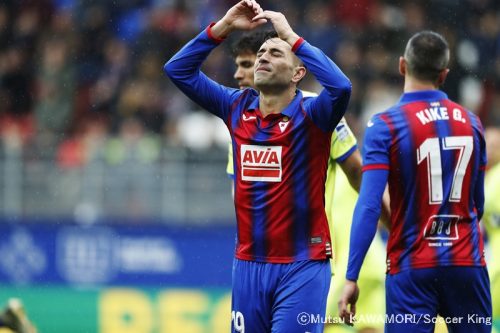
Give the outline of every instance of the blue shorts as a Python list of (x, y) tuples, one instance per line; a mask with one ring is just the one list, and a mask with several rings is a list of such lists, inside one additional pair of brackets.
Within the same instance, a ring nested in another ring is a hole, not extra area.
[[(492, 326), (492, 310), (489, 279), (486, 267), (464, 267), (452, 266), (450, 267), (442, 267), (406, 270), (393, 275), (387, 275), (386, 282), (386, 307), (387, 315), (385, 329), (385, 333), (415, 333), (434, 332), (435, 322), (440, 321), (446, 323), (449, 333), (476, 333), (491, 332)], [(437, 317), (438, 313), (442, 318)]]
[(331, 275), (330, 261), (302, 261), (286, 264), (280, 264), (246, 261), (235, 259), (233, 265), (232, 320), (232, 332), (263, 333), (302, 333), (306, 332), (319, 333), (323, 331), (325, 313)]

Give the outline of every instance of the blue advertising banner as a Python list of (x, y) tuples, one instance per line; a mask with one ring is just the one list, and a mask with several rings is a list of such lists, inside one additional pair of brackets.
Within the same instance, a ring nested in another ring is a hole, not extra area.
[(231, 286), (231, 272), (234, 247), (235, 228), (231, 226), (189, 227), (177, 227), (153, 225), (135, 225), (131, 226), (105, 225), (84, 226), (65, 223), (59, 224), (20, 224), (0, 223), (0, 284), (57, 284), (82, 286), (153, 285), (157, 287), (167, 286), (226, 287)]

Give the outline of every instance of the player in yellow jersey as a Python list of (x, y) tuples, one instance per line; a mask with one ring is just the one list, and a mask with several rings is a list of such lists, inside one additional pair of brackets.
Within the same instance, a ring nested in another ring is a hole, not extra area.
[[(333, 324), (337, 314), (337, 301), (341, 295), (343, 279), (346, 272), (349, 247), (350, 223), (357, 198), (357, 193), (359, 185), (356, 173), (361, 169), (361, 158), (359, 152), (356, 148), (357, 143), (355, 137), (346, 123), (341, 121), (333, 134), (327, 175), (325, 199), (327, 216), (329, 221), (333, 247), (333, 252), (337, 255), (332, 261), (332, 269), (333, 273), (327, 307), (327, 325), (324, 333), (356, 332), (371, 333), (383, 331), (385, 308), (384, 274), (385, 270), (385, 247), (380, 235), (377, 234), (365, 260), (358, 282), (365, 286), (366, 293), (360, 295), (360, 299), (357, 305), (358, 313), (363, 316), (354, 329), (346, 325)], [(339, 166), (344, 172), (336, 172)]]
[(488, 163), (488, 167), (485, 178), (485, 202), (483, 220), (488, 236), (489, 257), (488, 264), (488, 268), (491, 284), (491, 291), (493, 311), (493, 332), (500, 333), (500, 234), (500, 152), (498, 148), (500, 145), (500, 130), (497, 128), (488, 128), (485, 132), (485, 136), (487, 145)]
[[(326, 198), (326, 208), (334, 250), (336, 256), (332, 261), (332, 280), (326, 314), (332, 318), (337, 314), (335, 301), (340, 295), (341, 278), (345, 275), (348, 254), (350, 223), (361, 180), (361, 157), (357, 147), (357, 142), (345, 119), (341, 119), (332, 135), (330, 156), (327, 174), (325, 200)], [(359, 283), (364, 283), (366, 290), (372, 290), (362, 295), (358, 305), (361, 313), (372, 315), (383, 315), (385, 310), (383, 305), (385, 294), (384, 289), (385, 251), (382, 240), (377, 238), (378, 242), (374, 242), (365, 263), (366, 266), (362, 272)], [(253, 67), (258, 49), (262, 45), (266, 32), (253, 32), (245, 35), (234, 44), (232, 52), (236, 66), (234, 77), (237, 81), (240, 89), (253, 87)], [(382, 332), (383, 323), (367, 322), (356, 325), (365, 332)], [(353, 332), (352, 328), (345, 325), (332, 325), (328, 324), (324, 331), (328, 333), (341, 332)], [(228, 155), (227, 174), (232, 178), (234, 174), (232, 148), (230, 144)], [(316, 94), (302, 91), (304, 96)], [(339, 165), (343, 172), (336, 172)]]

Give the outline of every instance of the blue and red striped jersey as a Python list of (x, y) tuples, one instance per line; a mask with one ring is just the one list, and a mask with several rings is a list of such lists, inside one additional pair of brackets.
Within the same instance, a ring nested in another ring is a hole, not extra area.
[(350, 82), (335, 64), (322, 52), (301, 39), (292, 49), (325, 88), (317, 97), (304, 97), (299, 89), (296, 96), (282, 112), (263, 117), (259, 109), (259, 94), (253, 89), (238, 90), (223, 86), (210, 79), (199, 70), (202, 62), (219, 42), (211, 38), (207, 29), (190, 42), (165, 65), (165, 70), (174, 83), (188, 96), (201, 106), (222, 119), (228, 127), (232, 138), (235, 181), (235, 205), (237, 224), (236, 259), (277, 263), (286, 263), (308, 259), (319, 260), (329, 258), (331, 254), (330, 238), (325, 210), (324, 194), (331, 135), (346, 109), (350, 95)]
[(422, 268), (451, 265), (460, 266), (484, 266), (483, 242), (478, 218), (482, 213), (484, 193), (479, 177), (484, 174), (486, 163), (486, 152), (482, 126), (478, 117), (447, 98), (446, 94), (437, 90), (406, 93), (402, 95), (398, 104), (388, 110), (373, 117), (367, 125), (363, 150), (363, 170), (385, 169), (389, 171), (388, 179), (391, 202), (391, 228), (387, 248), (388, 272), (392, 274), (408, 268)]

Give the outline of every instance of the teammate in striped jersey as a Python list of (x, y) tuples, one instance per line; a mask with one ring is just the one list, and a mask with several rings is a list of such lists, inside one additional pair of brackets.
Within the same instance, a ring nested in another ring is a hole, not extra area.
[(484, 172), (486, 165), (486, 152), (482, 126), (478, 117), (452, 101), (438, 88), (444, 81), (448, 72), (449, 48), (443, 37), (435, 32), (425, 31), (413, 36), (408, 43), (405, 52), (399, 63), (400, 72), (405, 78), (404, 93), (397, 105), (384, 112), (376, 115), (368, 123), (363, 146), (363, 176), (360, 194), (353, 217), (347, 280), (339, 306), (340, 315), (348, 321), (354, 311), (359, 291), (356, 282), (363, 259), (375, 232), (383, 190), (388, 180), (391, 205), (391, 228), (387, 248), (386, 311), (389, 316), (410, 315), (407, 320), (386, 322), (386, 332), (433, 332), (434, 326), (433, 320), (438, 314), (450, 321), (447, 325), (451, 332), (491, 332), (491, 301), (489, 280), (483, 253), (483, 241), (479, 226), (484, 204)]
[[(321, 51), (308, 43), (292, 30), (282, 13), (263, 11), (255, 1), (243, 0), (231, 8), (222, 19), (207, 28), (168, 61), (165, 70), (174, 83), (188, 96), (204, 108), (223, 119), (230, 131), (235, 154), (235, 205), (238, 227), (235, 259), (233, 267), (233, 300), (232, 304), (233, 332), (322, 332), (324, 323), (312, 320), (308, 322), (296, 320), (299, 313), (324, 315), (330, 279), (331, 244), (324, 204), (325, 181), (332, 132), (346, 110), (351, 90), (350, 82), (337, 66)], [(254, 83), (259, 92), (252, 89), (232, 89), (218, 84), (204, 75), (199, 69), (205, 58), (234, 29), (253, 29), (267, 21), (271, 22), (278, 36), (267, 40), (258, 51), (254, 71)], [(318, 97), (304, 98), (297, 86), (308, 68), (324, 88)]]

